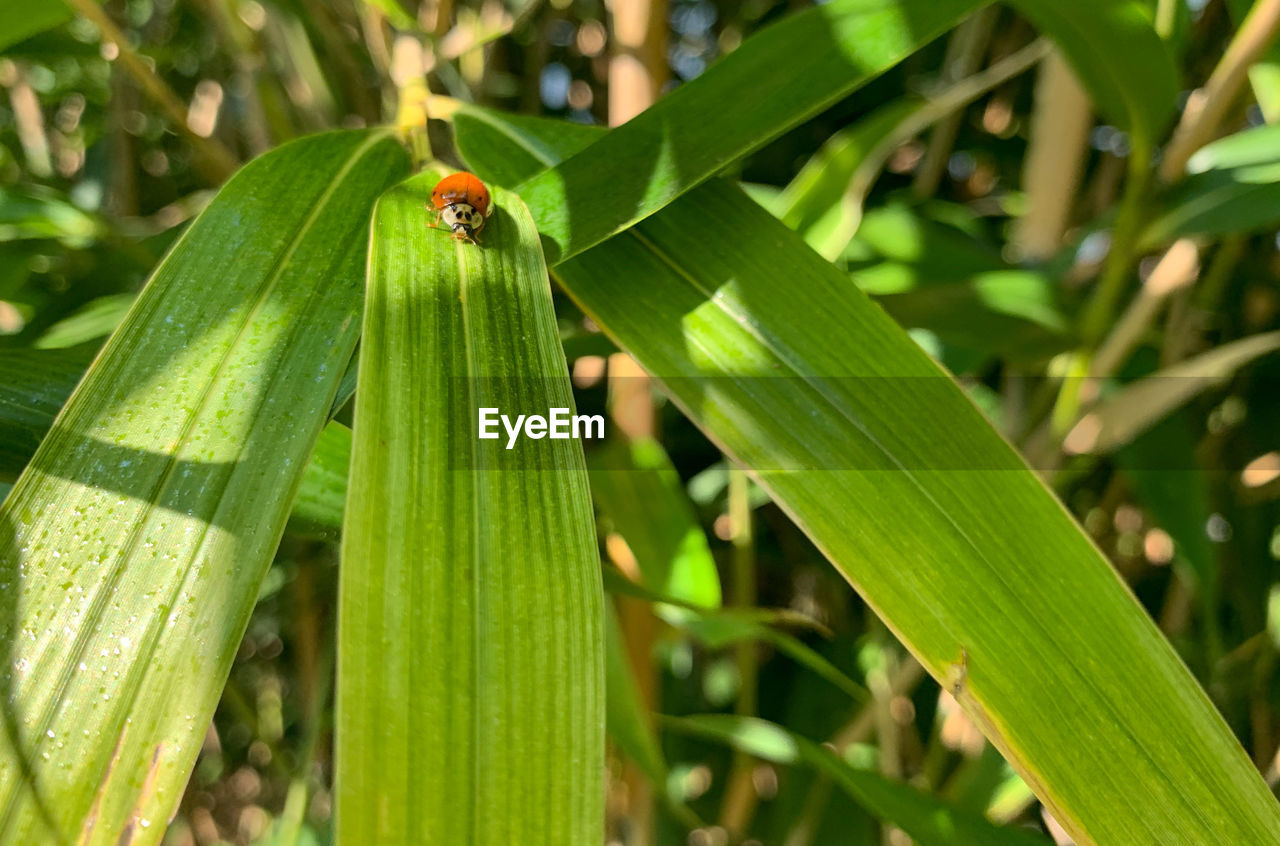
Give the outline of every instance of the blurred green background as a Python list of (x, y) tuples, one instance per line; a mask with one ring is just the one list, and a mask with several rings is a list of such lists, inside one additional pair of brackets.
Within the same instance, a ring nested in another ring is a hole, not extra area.
[[(1125, 345), (1106, 386), (1119, 433), (1100, 446), (1087, 430), (1055, 428), (1061, 384), (1115, 215), (1132, 146), (1126, 133), (1095, 116), (1062, 67), (1051, 73), (1042, 51), (1008, 66), (1038, 36), (1013, 10), (989, 8), (846, 100), (747, 158), (737, 175), (755, 196), (842, 268), (958, 377), (979, 406), (1046, 477), (1177, 648), (1273, 787), (1278, 783), (1280, 613), (1280, 360), (1269, 341), (1241, 351), (1231, 343), (1280, 328), (1280, 195), (1270, 183), (1211, 205), (1217, 185), (1190, 184), (1157, 193), (1145, 220), (1197, 238), (1198, 259), (1179, 276)], [(601, 126), (624, 120), (802, 2), (503, 0), (129, 0), (104, 3), (0, 0), (0, 376), (10, 416), (59, 404), (159, 260), (236, 164), (292, 138), (321, 129), (395, 123), (412, 80), (423, 71), (434, 95)], [(727, 645), (693, 626), (658, 621), (645, 604), (620, 603), (620, 617), (642, 702), (667, 715), (747, 709), (807, 736), (856, 745), (870, 765), (997, 819), (1051, 831), (1029, 791), (777, 506), (729, 468), (720, 452), (643, 381), (566, 298), (556, 298), (563, 337), (583, 413), (609, 412), (621, 433), (658, 440), (675, 468), (655, 490), (597, 493), (602, 557), (625, 571), (635, 568), (627, 500), (662, 502), (677, 529), (694, 519), (732, 604), (793, 610), (817, 623), (787, 629), (870, 695), (864, 704), (771, 641)], [(336, 542), (298, 530), (287, 535), (263, 592), (167, 843), (328, 842)], [(667, 730), (668, 792), (709, 823), (690, 834), (615, 749), (610, 761), (609, 842), (721, 844), (746, 831), (760, 843), (907, 842), (813, 774), (735, 758), (726, 748)], [(1175, 6), (1169, 30), (1188, 91), (1208, 78), (1234, 33), (1240, 3), (1205, 0)], [(1223, 120), (1225, 132), (1266, 124), (1270, 112), (1265, 64)], [(12, 482), (35, 445), (3, 444), (5, 482)], [(431, 122), (431, 149), (456, 163), (447, 124)], [(934, 105), (928, 120), (912, 125), (910, 97)], [(1139, 278), (1160, 281), (1155, 255), (1139, 262)], [(103, 35), (103, 19), (121, 29), (129, 50)], [(1144, 378), (1183, 361), (1199, 364), (1188, 372)], [(1057, 121), (1058, 132), (1032, 137), (1037, 121)], [(962, 86), (993, 67), (999, 71), (965, 94)], [(1207, 202), (1208, 224), (1184, 225)], [(587, 460), (608, 466), (611, 442)], [(276, 824), (282, 815), (305, 821), (299, 830)]]

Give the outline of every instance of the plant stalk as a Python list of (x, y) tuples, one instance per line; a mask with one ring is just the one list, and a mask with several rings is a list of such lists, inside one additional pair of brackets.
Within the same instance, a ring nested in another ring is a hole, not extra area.
[[(749, 479), (741, 468), (732, 466), (728, 478), (728, 510), (733, 568), (731, 605), (736, 608), (750, 608), (755, 604), (757, 595), (755, 556), (751, 508), (749, 498)], [(747, 830), (756, 806), (756, 795), (752, 775), (756, 762), (752, 756), (738, 751), (734, 757), (727, 783), (719, 822), (733, 836), (739, 836)], [(756, 645), (752, 642), (743, 642), (736, 647), (736, 662), (739, 679), (739, 692), (735, 707), (735, 714), (748, 717), (756, 715), (758, 668)]]
[(131, 46), (127, 38), (95, 0), (65, 0), (70, 7), (98, 27), (103, 41), (115, 46), (118, 51), (118, 58), (127, 72), (135, 78), (143, 90), (166, 114), (174, 126), (194, 147), (198, 166), (207, 179), (216, 184), (223, 182), (238, 168), (239, 163), (234, 154), (220, 142), (211, 137), (205, 137), (192, 131), (187, 122), (187, 109), (175, 93)]
[(1246, 82), (1250, 66), (1261, 57), (1280, 31), (1280, 0), (1258, 0), (1251, 9), (1206, 84), (1191, 94), (1159, 167), (1160, 179), (1169, 184), (1181, 178), (1188, 160), (1201, 147), (1214, 138), (1224, 117)]
[(1087, 146), (1089, 129), (1092, 122), (1092, 107), (1088, 97), (1073, 71), (1059, 52), (1055, 50), (1043, 59), (1035, 90), (1035, 106), (1032, 118), (1031, 139), (1024, 166), (1022, 180), (1027, 199), (1027, 212), (1016, 221), (1012, 243), (1023, 259), (1037, 261), (1045, 259), (1058, 250), (1071, 216)]

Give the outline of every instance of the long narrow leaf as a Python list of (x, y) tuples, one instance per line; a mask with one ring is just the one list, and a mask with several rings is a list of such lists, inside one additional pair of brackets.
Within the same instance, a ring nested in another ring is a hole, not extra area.
[(1153, 247), (1186, 235), (1214, 235), (1251, 232), (1280, 220), (1280, 127), (1262, 126), (1239, 132), (1203, 147), (1187, 163), (1188, 178), (1162, 199), (1160, 210), (1148, 224), (1142, 236), (1143, 248)]
[(1128, 384), (1090, 409), (1066, 438), (1067, 451), (1074, 453), (1106, 454), (1128, 444), (1159, 421), (1200, 393), (1223, 384), (1241, 368), (1256, 359), (1280, 349), (1280, 332), (1269, 332), (1243, 338), (1217, 347)]
[(495, 189), (496, 211), (483, 232), (484, 246), (454, 242), (445, 231), (427, 229), (424, 205), (439, 174), (427, 172), (386, 194), (375, 213), (355, 420), (350, 495), (344, 526), (340, 584), (336, 828), (339, 842), (555, 846), (599, 842), (603, 836), (604, 639), (600, 577), (585, 463), (577, 440), (523, 439), (508, 451), (504, 440), (478, 440), (478, 408), (491, 407), (513, 416), (573, 407), (566, 363), (556, 333), (549, 285), (534, 224), (517, 196)]
[(752, 37), (697, 79), (675, 90), (648, 110), (565, 162), (534, 176), (517, 189), (529, 205), (542, 235), (550, 244), (552, 265), (581, 252), (658, 210), (732, 162), (832, 104), (921, 47), (970, 12), (986, 4), (981, 0), (833, 0), (796, 14)]
[(655, 591), (698, 606), (717, 607), (721, 604), (721, 585), (707, 538), (685, 493), (675, 468), (660, 444), (652, 439), (639, 439), (628, 443), (614, 442), (593, 451), (588, 456), (592, 493), (602, 512), (628, 544), (645, 584)]
[(0, 510), (0, 624), (3, 636), (3, 733), (0, 737), (0, 841), (15, 843), (157, 843), (179, 801), (278, 540), (311, 447), (323, 426), (340, 377), (356, 342), (367, 219), (377, 194), (402, 175), (408, 162), (400, 146), (381, 132), (323, 134), (288, 145), (248, 165), (223, 189), (167, 257), (76, 391)]
[[(0, 479), (14, 479), (30, 461), (40, 443), (52, 426), (55, 418), (84, 374), (96, 350), (90, 345), (57, 350), (15, 350), (0, 352)], [(341, 529), (350, 459), (351, 433), (347, 427), (331, 421), (318, 440), (301, 482), (288, 527), (292, 532), (323, 539), (337, 539)], [(340, 384), (330, 414), (334, 413), (354, 392), (354, 372), (349, 369)]]
[(0, 353), (0, 478), (14, 479), (27, 465), (61, 409), (84, 374), (95, 352), (91, 346), (54, 350), (7, 350)]
[[(1208, 699), (1116, 574), (1057, 502), (947, 376), (840, 273), (732, 185), (710, 183), (624, 235), (557, 268), (558, 278), (584, 311), (649, 370), (678, 405), (722, 449), (746, 466), (937, 679), (952, 685), (961, 703), (1064, 826), (1082, 843), (1280, 843), (1280, 808)], [(554, 148), (554, 130), (546, 127), (525, 149), (533, 157)], [(1143, 785), (1144, 802), (1129, 802), (1134, 783)]]
[(60, 0), (44, 0), (40, 3), (29, 0), (0, 0), (0, 51), (29, 37), (64, 23), (73, 17), (73, 11)]
[(1179, 74), (1172, 52), (1154, 29), (1149, 3), (1142, 0), (1074, 0), (1067, 2), (1052, 0), (1008, 0), (1009, 5), (1015, 7), (1058, 45), (1086, 86), (1100, 112), (1110, 120), (1139, 136), (1148, 144), (1153, 144), (1174, 112), (1179, 85)]

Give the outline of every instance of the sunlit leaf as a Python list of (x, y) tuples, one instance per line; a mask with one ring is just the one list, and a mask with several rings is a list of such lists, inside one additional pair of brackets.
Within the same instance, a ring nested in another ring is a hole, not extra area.
[(71, 9), (60, 0), (0, 0), (0, 51), (25, 39), (69, 21), (73, 16)]
[[(1070, 833), (1087, 842), (1272, 842), (1280, 824), (1280, 808), (1215, 709), (1141, 607), (1066, 512), (953, 383), (887, 316), (793, 234), (733, 186), (713, 181), (607, 243), (555, 268), (557, 276), (579, 307), (645, 367), (677, 405), (727, 454), (748, 468), (936, 678), (955, 688), (959, 702)], [(485, 123), (459, 122), (460, 144), (473, 169), (486, 170), (465, 136)], [(531, 156), (546, 155), (551, 128), (525, 147)], [(1133, 782), (1143, 784), (1145, 801), (1136, 805), (1128, 800)], [(1081, 736), (1090, 738), (1088, 756), (1079, 755)]]
[(91, 301), (72, 314), (54, 324), (37, 338), (33, 344), (35, 349), (52, 349), (74, 346), (105, 338), (118, 326), (135, 298), (133, 294), (125, 293), (105, 296)]
[[(60, 349), (0, 351), (0, 479), (13, 479), (25, 468), (74, 388), (83, 376), (96, 351), (95, 344)], [(291, 532), (323, 539), (336, 539), (340, 533), (346, 493), (351, 439), (350, 429), (332, 421), (320, 435), (303, 476), (288, 525)], [(331, 414), (349, 399), (355, 388), (354, 371), (349, 369), (339, 385)]]
[(646, 584), (655, 591), (698, 606), (719, 607), (721, 600), (721, 586), (706, 536), (685, 494), (675, 469), (659, 443), (650, 439), (639, 439), (629, 443), (616, 442), (591, 451), (588, 455), (592, 492), (601, 509), (628, 544)]
[(0, 511), (0, 625), (3, 629), (4, 732), (0, 744), (0, 839), (16, 843), (157, 843), (177, 806), (284, 525), (308, 455), (325, 421), (340, 377), (357, 339), (368, 216), (377, 195), (406, 171), (406, 155), (385, 133), (347, 132), (308, 137), (255, 160), (230, 181), (167, 257), (71, 398)]
[(1187, 170), (1189, 176), (1163, 198), (1141, 236), (1143, 246), (1151, 248), (1188, 235), (1216, 235), (1252, 232), (1280, 221), (1280, 130), (1273, 126), (1263, 126), (1236, 133), (1202, 148), (1188, 161)]
[(526, 200), (551, 251), (548, 258), (553, 265), (586, 249), (657, 211), (737, 159), (826, 108), (909, 55), (983, 3), (978, 0), (833, 0), (794, 14), (754, 36), (693, 81), (679, 87), (636, 118), (546, 172), (533, 175), (517, 190)]
[(440, 174), (428, 171), (386, 193), (375, 211), (356, 407), (350, 490), (343, 531), (339, 623), (336, 836), (342, 842), (566, 845), (598, 841), (603, 832), (604, 640), (599, 569), (586, 469), (578, 440), (523, 439), (508, 451), (503, 440), (478, 440), (478, 408), (493, 407), (513, 416), (573, 407), (569, 378), (557, 336), (547, 275), (534, 224), (516, 195), (494, 188), (496, 210), (483, 231), (483, 247), (454, 241), (446, 231), (426, 229), (425, 203)]

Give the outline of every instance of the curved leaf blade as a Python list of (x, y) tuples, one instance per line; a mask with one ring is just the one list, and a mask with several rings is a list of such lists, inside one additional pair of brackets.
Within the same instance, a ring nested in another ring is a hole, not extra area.
[(1280, 162), (1280, 125), (1264, 125), (1238, 132), (1204, 146), (1188, 159), (1186, 170), (1188, 174), (1198, 174), (1210, 171)]
[[(552, 266), (596, 244), (652, 214), (727, 165), (831, 105), (898, 62), (984, 4), (984, 0), (833, 0), (796, 14), (756, 34), (698, 78), (676, 89), (649, 109), (571, 158), (526, 180), (515, 190), (527, 201), (549, 250), (547, 259)], [(721, 108), (731, 101), (735, 109)]]
[[(0, 351), (0, 479), (15, 479), (27, 465), (96, 353), (93, 344), (65, 349)], [(289, 531), (314, 538), (336, 540), (340, 535), (350, 459), (351, 434), (348, 428), (332, 420), (320, 435), (303, 476), (288, 524)], [(329, 412), (334, 413), (354, 393), (354, 372), (348, 369)]]
[(1275, 126), (1263, 126), (1239, 132), (1205, 146), (1189, 159), (1187, 166), (1188, 177), (1162, 198), (1160, 206), (1141, 236), (1141, 247), (1148, 249), (1188, 235), (1206, 236), (1249, 233), (1280, 221), (1280, 130)]
[(308, 454), (325, 421), (341, 372), (356, 343), (367, 216), (377, 195), (408, 168), (405, 153), (386, 133), (344, 132), (304, 138), (257, 159), (231, 180), (173, 248), (71, 398), (0, 511), (0, 613), (4, 723), (0, 746), (0, 838), (7, 842), (158, 843), (179, 800), (281, 533)]
[(615, 441), (588, 453), (589, 474), (593, 495), (602, 513), (627, 543), (646, 585), (655, 591), (697, 606), (716, 608), (721, 605), (722, 594), (719, 576), (706, 536), (685, 493), (676, 470), (662, 446), (654, 439), (642, 438), (627, 442)]
[(72, 19), (73, 11), (60, 0), (44, 0), (44, 2), (32, 2), (32, 0), (0, 0), (0, 51), (39, 33), (60, 25)]
[(357, 396), (349, 498), (343, 533), (339, 620), (336, 835), (339, 842), (509, 844), (597, 843), (603, 835), (604, 641), (601, 582), (586, 470), (580, 443), (572, 440), (521, 440), (509, 451), (504, 441), (477, 439), (477, 408), (495, 407), (512, 416), (573, 407), (567, 369), (556, 331), (550, 289), (535, 227), (518, 196), (494, 188), (495, 209), (479, 247), (455, 242), (444, 231), (426, 230), (424, 205), (439, 174), (427, 172), (400, 185), (380, 200), (375, 214)]
[[(950, 685), (959, 677), (958, 700), (1069, 832), (1082, 842), (1280, 842), (1280, 808), (1206, 696), (1116, 574), (1057, 502), (947, 376), (881, 311), (791, 232), (730, 185), (711, 182), (629, 232), (556, 268), (559, 280), (585, 313), (646, 367), (676, 404), (725, 452), (746, 466), (936, 678)], [(1144, 784), (1145, 801), (1136, 806), (1127, 799), (1135, 782)], [(1091, 738), (1087, 755), (1081, 754), (1081, 737)]]
[(1256, 359), (1280, 349), (1280, 332), (1270, 332), (1247, 337), (1221, 345), (1125, 385), (1090, 409), (1065, 437), (1065, 447), (1070, 454), (1104, 455), (1127, 445), (1198, 394), (1223, 384), (1241, 368)]
[(1154, 29), (1149, 3), (1138, 0), (1075, 0), (1066, 4), (1049, 0), (1007, 0), (1010, 4), (1056, 42), (1086, 87), (1099, 111), (1111, 121), (1141, 137), (1148, 144), (1154, 144), (1175, 110), (1179, 84), (1178, 68), (1170, 48)]

